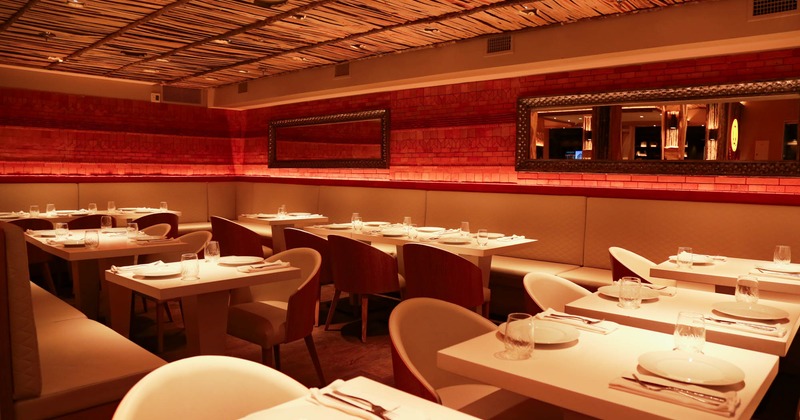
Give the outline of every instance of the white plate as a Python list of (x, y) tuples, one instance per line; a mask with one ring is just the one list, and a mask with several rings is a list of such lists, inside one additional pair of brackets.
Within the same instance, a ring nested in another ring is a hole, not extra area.
[(742, 302), (719, 302), (712, 305), (712, 308), (724, 314), (736, 317), (757, 320), (775, 320), (788, 318), (789, 314), (784, 310), (765, 305)]
[(76, 248), (85, 247), (85, 244), (83, 240), (67, 240), (62, 243), (64, 247), (69, 248)]
[(135, 271), (134, 270), (134, 274), (144, 277), (163, 277), (179, 275), (181, 274), (181, 267), (178, 263), (173, 265), (162, 265), (142, 268)]
[(55, 231), (53, 230), (39, 230), (34, 232), (32, 236), (36, 237), (47, 238), (54, 238), (55, 236)]
[[(707, 255), (693, 254), (692, 261), (692, 265), (704, 265), (713, 264), (714, 260), (712, 257)], [(669, 262), (676, 262), (676, 256), (672, 254), (669, 258)]]
[(653, 374), (669, 379), (687, 383), (716, 386), (737, 384), (744, 380), (744, 372), (738, 367), (729, 362), (702, 354), (679, 351), (661, 351), (642, 354), (638, 360), (640, 366)]
[(14, 219), (22, 217), (19, 215), (9, 213), (4, 213), (6, 214), (0, 214), (0, 219)]
[(301, 217), (305, 216), (309, 216), (312, 214), (308, 212), (292, 212), (287, 214), (290, 216)]
[(333, 224), (322, 226), (324, 228), (335, 230), (344, 230), (349, 229), (353, 226), (352, 225), (351, 223), (341, 223), (337, 224)]
[(440, 232), (445, 230), (445, 228), (441, 227), (419, 227), (418, 226), (417, 231), (423, 233), (431, 233)]
[(276, 218), (279, 216), (276, 214), (257, 214), (256, 217), (259, 218), (265, 218), (263, 219), (272, 218)]
[(466, 244), (470, 244), (472, 242), (470, 238), (454, 237), (446, 237), (439, 239), (439, 242), (443, 244), (462, 245)]
[[(603, 295), (614, 298), (619, 298), (619, 285), (617, 284), (612, 285), (602, 286), (598, 288), (598, 292)], [(659, 295), (658, 291), (643, 286), (641, 289), (641, 294), (642, 300), (649, 300), (658, 299)]]
[(800, 264), (787, 264), (765, 263), (760, 263), (756, 265), (756, 268), (774, 272), (784, 273), (791, 274), (800, 274)]
[(363, 226), (374, 227), (378, 227), (387, 225), (391, 224), (389, 222), (381, 221), (373, 221), (369, 222), (365, 222), (364, 221)]
[[(536, 319), (534, 321), (534, 343), (546, 345), (549, 344), (559, 344), (568, 343), (578, 339), (580, 334), (578, 330), (571, 326), (560, 323)], [(506, 323), (503, 323), (498, 326), (498, 331), (501, 338), (504, 334)]]
[(381, 234), (385, 237), (401, 237), (406, 236), (406, 232), (404, 230), (396, 229), (392, 229), (390, 230), (386, 230), (381, 232)]
[(263, 262), (264, 258), (255, 256), (227, 256), (219, 258), (219, 264), (228, 265), (234, 265), (232, 266), (242, 265), (255, 264)]

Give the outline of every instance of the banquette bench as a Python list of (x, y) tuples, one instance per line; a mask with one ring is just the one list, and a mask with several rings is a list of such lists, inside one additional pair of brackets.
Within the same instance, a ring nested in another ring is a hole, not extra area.
[(21, 229), (8, 223), (0, 223), (0, 416), (4, 419), (35, 419), (73, 416), (77, 418), (110, 418), (117, 404), (129, 389), (143, 376), (166, 362), (145, 350), (102, 324), (88, 319), (79, 311), (53, 295), (30, 282), (29, 277), (24, 235)]

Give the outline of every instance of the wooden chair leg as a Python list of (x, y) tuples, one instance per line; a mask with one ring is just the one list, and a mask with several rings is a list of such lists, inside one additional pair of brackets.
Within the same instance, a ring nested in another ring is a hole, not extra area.
[(368, 307), (368, 295), (365, 294), (361, 296), (361, 302), (362, 332), (362, 342), (366, 342), (367, 333)]
[(341, 291), (336, 288), (327, 317), (325, 326), (324, 331), (328, 331), (331, 322), (341, 293)]
[(280, 370), (280, 346), (281, 345), (277, 344), (273, 346), (273, 348), (274, 366), (276, 370)]
[(312, 335), (308, 334), (304, 339), (309, 352), (317, 374), (320, 381), (320, 385), (321, 387), (326, 385), (320, 362), (318, 356), (313, 339)]

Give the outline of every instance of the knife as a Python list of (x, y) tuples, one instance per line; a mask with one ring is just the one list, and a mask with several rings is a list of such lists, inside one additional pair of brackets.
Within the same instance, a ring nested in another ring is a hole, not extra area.
[(721, 324), (730, 325), (741, 325), (756, 329), (768, 331), (776, 331), (777, 327), (773, 325), (768, 325), (748, 322), (720, 319), (707, 316), (703, 319), (710, 321), (716, 322)]
[(674, 386), (666, 385), (659, 383), (645, 380), (633, 373), (633, 377), (623, 376), (623, 379), (635, 382), (646, 388), (653, 387), (663, 390), (667, 390), (683, 394), (692, 397), (698, 397), (707, 400), (711, 400), (709, 402), (723, 403), (727, 402), (727, 399), (719, 396), (691, 390)]

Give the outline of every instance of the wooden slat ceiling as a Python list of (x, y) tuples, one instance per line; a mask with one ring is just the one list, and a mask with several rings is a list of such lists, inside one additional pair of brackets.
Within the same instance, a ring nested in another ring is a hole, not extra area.
[(402, 52), (467, 39), (609, 16), (641, 12), (700, 0), (421, 0), (292, 0), (270, 7), (256, 5), (249, 0), (1, 0), (0, 5), (0, 64), (148, 82), (191, 88), (204, 88), (226, 85), (303, 69), (339, 64), (370, 57)]

